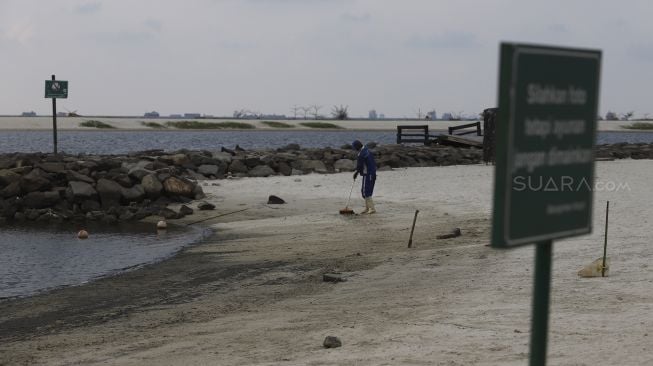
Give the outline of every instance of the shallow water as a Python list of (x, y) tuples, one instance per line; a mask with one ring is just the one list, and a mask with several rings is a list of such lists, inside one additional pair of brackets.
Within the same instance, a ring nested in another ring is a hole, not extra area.
[[(237, 144), (247, 149), (278, 148), (293, 142), (305, 147), (339, 147), (356, 139), (364, 141), (373, 141), (383, 144), (393, 144), (396, 140), (396, 133), (392, 131), (58, 131), (58, 151), (74, 154), (82, 153), (93, 154), (119, 154), (152, 149), (161, 149), (169, 151), (183, 149), (199, 150), (197, 149), (218, 150), (222, 147), (234, 148)], [(52, 152), (52, 133), (48, 131), (0, 131), (0, 153), (21, 152)], [(597, 140), (599, 144), (624, 142), (637, 143), (653, 143), (653, 133), (639, 132), (599, 132)]]
[(0, 231), (0, 298), (32, 295), (45, 290), (63, 286), (79, 285), (97, 278), (136, 268), (145, 264), (159, 261), (171, 256), (185, 246), (202, 239), (206, 232), (196, 228), (172, 227), (163, 233), (157, 233), (153, 224), (113, 225), (109, 228), (98, 225), (87, 227), (90, 239), (82, 240), (77, 238), (78, 228), (72, 225), (57, 225), (38, 227), (33, 224), (29, 226), (3, 226)]

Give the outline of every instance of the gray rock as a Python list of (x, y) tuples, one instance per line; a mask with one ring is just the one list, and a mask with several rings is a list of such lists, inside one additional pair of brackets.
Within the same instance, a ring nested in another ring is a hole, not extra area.
[(194, 199), (197, 200), (202, 199), (206, 197), (205, 193), (203, 191), (202, 187), (198, 185), (196, 185), (193, 192)]
[(21, 194), (21, 189), (19, 180), (14, 182), (8, 185), (3, 189), (0, 191), (0, 195), (2, 198), (6, 198), (14, 196), (17, 196)]
[(57, 203), (60, 199), (60, 196), (58, 192), (48, 191), (50, 192), (31, 192), (26, 195), (23, 199), (23, 205), (28, 208), (45, 208), (50, 207)]
[(287, 203), (283, 199), (279, 197), (274, 195), (270, 195), (267, 203), (270, 204), (283, 204)]
[(297, 151), (301, 149), (300, 145), (295, 143), (291, 143), (281, 148), (280, 149), (280, 150), (285, 151)]
[(99, 211), (101, 210), (101, 206), (99, 202), (94, 200), (88, 200), (82, 201), (80, 208), (82, 212), (87, 213), (93, 211)]
[(201, 201), (203, 202), (199, 202), (198, 207), (199, 210), (202, 211), (209, 210), (213, 210), (215, 209), (215, 205), (212, 204), (205, 201)]
[(100, 197), (100, 200), (103, 208), (106, 209), (113, 207), (119, 206), (123, 187), (117, 183), (113, 181), (106, 179), (102, 178), (97, 181), (96, 189)]
[(335, 169), (341, 172), (346, 171), (354, 171), (356, 167), (356, 163), (352, 160), (348, 159), (338, 159), (334, 164), (334, 169)]
[(72, 200), (85, 200), (97, 196), (97, 191), (89, 184), (85, 182), (77, 181), (70, 181), (66, 193), (67, 197)]
[(225, 164), (230, 164), (233, 158), (232, 159), (232, 155), (226, 152), (213, 152), (212, 157), (213, 155), (213, 158), (220, 161)]
[(292, 176), (300, 175), (304, 175), (305, 174), (304, 171), (297, 169), (292, 168), (291, 173)]
[(146, 194), (144, 189), (141, 184), (137, 184), (130, 188), (122, 187), (121, 192), (121, 196), (123, 201), (127, 203), (132, 202), (139, 202), (143, 200)]
[(207, 180), (207, 177), (204, 175), (200, 173), (193, 171), (195, 170), (188, 169), (185, 176), (189, 178), (197, 181), (202, 180)]
[(216, 165), (209, 165), (203, 164), (205, 165), (200, 165), (197, 170), (197, 172), (206, 176), (217, 176), (219, 171), (219, 167)]
[(158, 213), (158, 215), (166, 219), (177, 219), (179, 215), (178, 214), (178, 213), (168, 208), (162, 208)]
[(292, 169), (288, 164), (284, 162), (280, 162), (278, 165), (278, 169), (279, 173), (285, 176), (288, 176), (292, 174)]
[(164, 191), (170, 194), (185, 197), (194, 197), (194, 186), (191, 182), (173, 176), (166, 179), (163, 184)]
[(141, 181), (145, 176), (153, 173), (152, 171), (136, 167), (130, 170), (129, 169), (128, 175), (138, 181)]
[(151, 198), (157, 198), (160, 196), (163, 189), (163, 186), (158, 179), (154, 174), (150, 174), (143, 177), (141, 183), (146, 195)]
[(179, 209), (179, 214), (184, 216), (191, 215), (193, 214), (194, 210), (191, 208), (185, 205), (181, 205)]
[(230, 173), (247, 173), (248, 169), (246, 165), (240, 160), (236, 159), (231, 162), (228, 169)]
[(36, 168), (29, 173), (23, 176), (20, 181), (21, 187), (24, 192), (40, 191), (44, 191), (50, 188), (51, 184), (49, 175), (40, 169)]
[(4, 170), (0, 170), (0, 186), (6, 186), (12, 183), (20, 180), (21, 176), (21, 175), (18, 174), (13, 172), (12, 171), (7, 169), (2, 169)]
[(327, 273), (323, 274), (323, 281), (326, 282), (334, 282), (332, 283), (345, 282), (346, 278), (340, 273)]
[(73, 170), (67, 170), (66, 173), (66, 179), (69, 181), (78, 181), (87, 183), (92, 184), (96, 182), (91, 178), (85, 175), (79, 173)]
[(250, 177), (267, 177), (274, 174), (275, 173), (273, 169), (266, 165), (259, 165), (250, 170), (248, 174), (249, 174)]
[(260, 158), (259, 157), (251, 156), (244, 159), (244, 164), (249, 168), (253, 168), (258, 166), (262, 164), (262, 162)]
[[(133, 184), (131, 180), (128, 175), (124, 174), (119, 174), (112, 179), (117, 182), (117, 183), (126, 188), (129, 188), (133, 186)], [(140, 179), (136, 180), (140, 182)]]
[(327, 336), (324, 341), (323, 343), (323, 347), (326, 348), (335, 348), (343, 346), (341, 341), (338, 337), (334, 336)]
[(301, 170), (305, 172), (309, 172), (313, 171), (317, 173), (327, 173), (328, 171), (324, 163), (320, 160), (298, 160), (291, 163), (293, 168)]
[(47, 172), (52, 173), (63, 173), (65, 170), (65, 165), (64, 163), (54, 162), (46, 162), (39, 164), (38, 167)]

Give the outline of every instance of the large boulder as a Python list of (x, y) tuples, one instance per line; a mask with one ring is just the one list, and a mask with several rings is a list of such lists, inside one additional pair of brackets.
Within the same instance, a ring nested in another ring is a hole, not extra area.
[(127, 203), (134, 202), (138, 202), (142, 201), (146, 194), (144, 189), (141, 184), (137, 184), (130, 188), (122, 187), (121, 192), (121, 196), (123, 201)]
[(232, 155), (226, 152), (213, 152), (212, 157), (213, 155), (213, 158), (221, 162), (226, 165), (230, 164), (232, 160)]
[(156, 176), (155, 174), (150, 174), (143, 177), (141, 184), (144, 190), (146, 195), (151, 198), (157, 198), (160, 196), (163, 189), (163, 186)]
[(138, 181), (141, 181), (146, 175), (154, 173), (152, 171), (148, 170), (138, 167), (134, 167), (128, 171), (128, 176), (133, 178)]
[(44, 191), (50, 188), (51, 184), (49, 175), (40, 169), (36, 168), (26, 175), (22, 176), (21, 181), (21, 187), (24, 192)]
[(317, 173), (327, 173), (328, 171), (324, 163), (320, 160), (298, 160), (291, 163), (293, 168), (301, 170), (307, 172), (313, 171)]
[(10, 170), (6, 169), (2, 169), (4, 170), (0, 170), (0, 186), (6, 186), (12, 183), (17, 181), (21, 178), (20, 174), (15, 173)]
[(354, 171), (356, 167), (356, 163), (352, 160), (348, 159), (340, 159), (334, 162), (334, 169), (335, 169), (342, 172), (345, 171)]
[(245, 173), (249, 172), (247, 167), (241, 160), (237, 159), (231, 162), (229, 166), (229, 172), (234, 173)]
[(49, 173), (63, 173), (65, 170), (65, 164), (61, 162), (43, 162), (38, 165), (38, 167), (45, 171)]
[(67, 171), (66, 172), (66, 177), (68, 181), (78, 181), (87, 183), (92, 184), (96, 182), (91, 178), (83, 174), (81, 174), (73, 170), (69, 170)]
[(275, 173), (273, 169), (266, 165), (259, 165), (250, 170), (248, 174), (251, 177), (267, 177), (274, 174)]
[(190, 182), (186, 180), (172, 176), (163, 181), (163, 187), (165, 191), (170, 194), (185, 197), (194, 197), (194, 190), (195, 186)]
[(21, 189), (19, 180), (14, 182), (8, 185), (3, 189), (0, 192), (0, 196), (4, 198), (12, 197), (17, 196), (21, 194)]
[(122, 186), (115, 182), (107, 179), (102, 178), (97, 181), (96, 189), (100, 197), (100, 200), (103, 208), (106, 209), (119, 206), (122, 193)]
[(23, 205), (27, 208), (47, 208), (51, 207), (56, 204), (60, 200), (60, 196), (58, 192), (54, 191), (50, 191), (48, 192), (31, 192), (26, 195), (23, 199)]
[(217, 176), (219, 171), (219, 167), (217, 165), (213, 165), (203, 164), (198, 167), (197, 172), (205, 176)]
[(71, 200), (78, 201), (86, 200), (91, 198), (97, 196), (97, 192), (89, 183), (78, 181), (70, 181), (66, 193), (67, 197)]

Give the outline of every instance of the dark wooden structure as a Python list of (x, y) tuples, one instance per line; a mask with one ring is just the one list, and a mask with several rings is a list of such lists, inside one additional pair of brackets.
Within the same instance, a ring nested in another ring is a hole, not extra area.
[[(482, 136), (482, 133), (480, 121), (476, 122), (457, 126), (448, 127), (448, 134), (451, 135), (463, 135), (475, 133), (478, 135), (476, 136)], [(462, 131), (454, 134), (454, 131), (459, 130), (470, 128), (471, 128), (476, 126), (476, 130), (472, 130)]]
[(483, 147), (483, 160), (487, 163), (495, 163), (496, 134), (496, 125), (498, 121), (497, 116), (498, 112), (498, 108), (488, 108), (483, 111), (484, 128)]
[(436, 136), (429, 134), (429, 130), (428, 125), (405, 125), (401, 126), (397, 126), (397, 137), (396, 142), (397, 144), (406, 143), (422, 143), (425, 145), (430, 145), (433, 140)]

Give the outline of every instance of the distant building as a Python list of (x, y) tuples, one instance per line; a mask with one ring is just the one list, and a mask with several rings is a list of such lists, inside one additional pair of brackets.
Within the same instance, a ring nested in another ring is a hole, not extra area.
[(150, 112), (148, 112), (144, 113), (144, 117), (147, 118), (159, 118), (160, 116), (158, 112), (154, 111)]
[(184, 113), (184, 118), (201, 118), (201, 114), (199, 113)]
[(615, 121), (619, 119), (616, 113), (611, 111), (609, 111), (606, 113), (605, 120), (611, 121)]
[(370, 110), (368, 114), (368, 118), (372, 120), (376, 120), (378, 118), (376, 110), (372, 109), (374, 110)]
[(443, 113), (442, 118), (442, 120), (452, 120), (454, 119), (452, 114), (450, 113)]
[(435, 120), (437, 119), (437, 115), (435, 110), (431, 110), (433, 111), (427, 112), (427, 119), (431, 120)]
[(24, 112), (20, 115), (23, 117), (35, 117), (38, 115), (33, 111), (29, 111), (31, 112)]
[(385, 115), (382, 113), (380, 114), (379, 115), (379, 119), (385, 119)]
[(67, 117), (68, 115), (68, 113), (62, 112), (58, 112), (57, 115), (57, 117)]
[(168, 117), (173, 118), (182, 118), (182, 115), (180, 114), (170, 114), (170, 116)]

